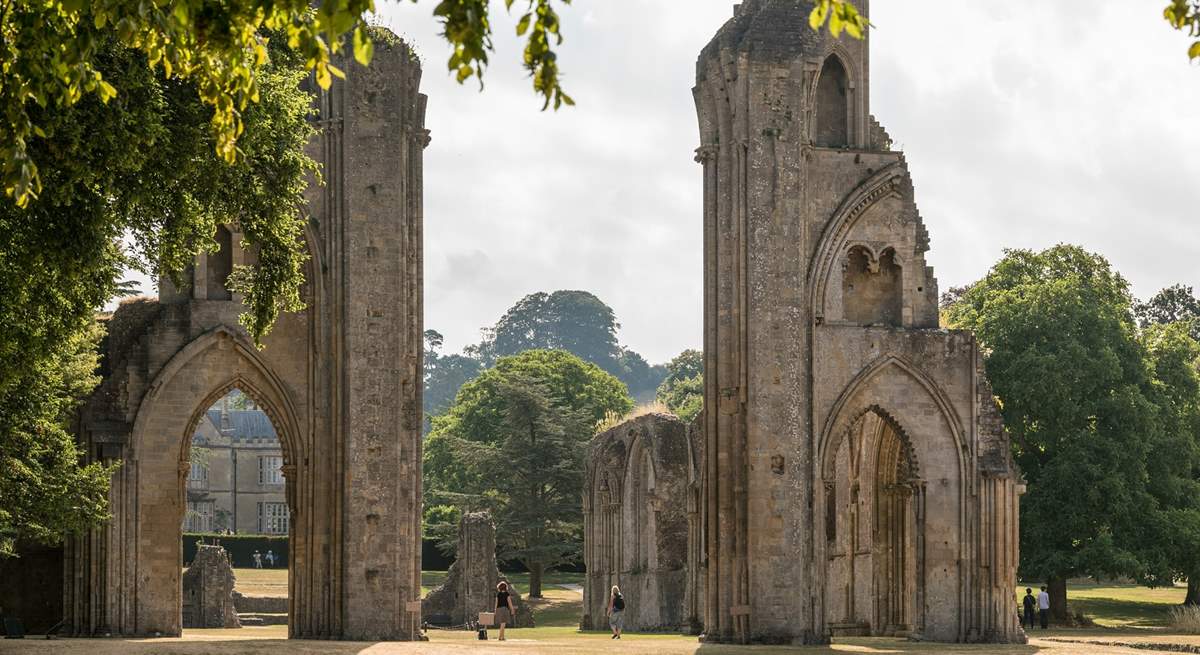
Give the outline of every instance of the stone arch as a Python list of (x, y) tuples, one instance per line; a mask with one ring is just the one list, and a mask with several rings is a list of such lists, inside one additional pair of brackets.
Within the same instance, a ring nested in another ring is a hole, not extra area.
[(914, 598), (924, 598), (923, 551), (925, 524), (923, 509), (925, 487), (919, 476), (919, 466), (911, 438), (891, 413), (876, 404), (857, 411), (826, 454), (822, 477), (826, 520), (825, 561), (826, 619), (835, 634), (903, 635), (912, 633), (921, 616)]
[(927, 396), (936, 406), (940, 417), (944, 420), (949, 433), (952, 437), (958, 462), (956, 470), (959, 475), (966, 477), (966, 465), (967, 447), (962, 424), (948, 397), (937, 382), (904, 358), (894, 354), (884, 354), (862, 369), (847, 385), (830, 408), (822, 429), (818, 444), (818, 452), (822, 454), (822, 461), (832, 439), (838, 422), (845, 414), (848, 403), (869, 383), (882, 375), (889, 369), (894, 367), (917, 383)]
[[(204, 411), (235, 386), (251, 396), (267, 414), (279, 435), (285, 459), (285, 488), (293, 518), (288, 524), (293, 534), (301, 534), (313, 511), (296, 503), (307, 496), (296, 492), (303, 483), (303, 468), (295, 464), (307, 458), (289, 391), (246, 340), (227, 326), (218, 326), (195, 339), (170, 359), (153, 381), (138, 408), (132, 432), (131, 453), (137, 472), (134, 491), (136, 562), (136, 632), (142, 634), (179, 634), (182, 629), (180, 611), (182, 601), (181, 588), (182, 543), (177, 536), (184, 515), (188, 456), (192, 435)], [(304, 576), (291, 576), (292, 595), (305, 593), (309, 581)], [(304, 543), (293, 543), (293, 550), (303, 551)], [(289, 558), (289, 569), (296, 567), (296, 558)], [(296, 623), (293, 611), (289, 623)]]
[(623, 569), (640, 573), (653, 570), (657, 567), (656, 538), (657, 527), (654, 506), (654, 498), (656, 482), (655, 459), (644, 438), (639, 435), (634, 438), (629, 450), (624, 472), (623, 521), (623, 533), (630, 535), (632, 542), (622, 565)]
[(815, 321), (822, 322), (825, 316), (828, 299), (828, 290), (831, 274), (850, 245), (850, 235), (857, 223), (870, 208), (883, 199), (889, 197), (900, 197), (904, 176), (902, 164), (898, 162), (889, 165), (872, 175), (847, 195), (827, 223), (818, 243), (809, 271), (808, 279), (812, 281), (809, 288), (810, 296), (809, 303)]
[[(817, 463), (823, 484), (817, 486), (816, 506), (825, 510), (824, 536), (816, 541), (824, 563), (826, 618), (833, 630), (869, 631), (874, 634), (957, 634), (962, 626), (963, 552), (968, 547), (966, 515), (973, 481), (966, 464), (969, 457), (957, 413), (940, 387), (921, 371), (896, 355), (884, 355), (868, 366), (850, 382), (829, 411), (819, 442)], [(848, 550), (841, 536), (830, 540), (830, 505), (845, 513), (850, 503), (862, 503), (854, 510), (871, 522), (873, 531), (858, 532), (853, 565), (836, 561)], [(844, 444), (855, 438), (875, 451), (872, 463), (857, 475), (859, 496), (844, 497), (855, 489), (842, 483)], [(942, 599), (937, 603), (927, 604), (926, 597)], [(877, 430), (865, 436), (860, 432), (865, 429)], [(854, 603), (846, 599), (855, 592)]]
[(820, 147), (844, 148), (852, 145), (853, 106), (851, 73), (842, 56), (832, 51), (825, 59), (818, 75), (814, 97), (815, 107), (815, 116), (813, 134), (813, 143)]

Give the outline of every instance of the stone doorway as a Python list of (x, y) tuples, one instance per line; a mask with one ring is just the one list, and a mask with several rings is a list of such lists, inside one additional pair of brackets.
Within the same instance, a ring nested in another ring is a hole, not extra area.
[(873, 407), (860, 414), (827, 460), (824, 478), (826, 513), (826, 619), (834, 636), (871, 635), (908, 636), (922, 623), (918, 613), (923, 593), (919, 564), (924, 532), (923, 512), (924, 490), (912, 444), (902, 429), (885, 411)]
[(289, 597), (291, 528), (297, 519), (285, 463), (296, 458), (284, 452), (284, 441), (256, 397), (235, 387), (202, 412), (192, 430), (185, 461), (188, 468), (184, 483), (184, 514), (182, 522), (185, 579), (181, 593), (184, 605), (182, 628), (206, 627), (189, 624), (187, 606), (195, 590), (188, 589), (186, 573), (203, 544), (218, 545), (234, 569), (235, 583), (233, 605), (242, 625), (276, 625), (289, 623)]

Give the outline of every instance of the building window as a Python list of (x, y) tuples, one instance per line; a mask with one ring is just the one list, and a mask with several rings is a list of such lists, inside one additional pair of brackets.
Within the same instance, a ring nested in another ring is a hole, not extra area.
[(268, 534), (287, 534), (289, 529), (289, 514), (286, 502), (259, 502), (258, 507), (258, 532)]
[(188, 479), (188, 487), (194, 489), (204, 489), (208, 487), (208, 468), (205, 463), (193, 462), (190, 467)]
[(212, 500), (206, 501), (188, 501), (184, 524), (184, 530), (188, 532), (211, 532), (213, 529), (213, 514), (214, 504)]
[(283, 461), (281, 456), (259, 456), (259, 485), (279, 485), (284, 483), (282, 468)]

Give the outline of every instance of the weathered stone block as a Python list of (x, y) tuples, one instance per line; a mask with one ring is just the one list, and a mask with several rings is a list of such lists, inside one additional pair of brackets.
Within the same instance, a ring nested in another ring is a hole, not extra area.
[[(422, 601), (422, 614), (427, 617), (434, 615), (448, 616), (452, 625), (464, 625), (477, 620), (479, 612), (492, 612), (496, 606), (497, 585), (501, 579), (496, 560), (496, 527), (488, 512), (465, 513), (460, 520), (456, 559), (449, 569), (446, 582), (431, 591)], [(534, 626), (532, 611), (510, 583), (508, 587), (517, 613), (509, 627), (525, 628)]]
[(182, 618), (184, 628), (241, 628), (234, 602), (235, 577), (226, 551), (219, 546), (201, 544), (190, 567), (183, 574), (183, 595)]

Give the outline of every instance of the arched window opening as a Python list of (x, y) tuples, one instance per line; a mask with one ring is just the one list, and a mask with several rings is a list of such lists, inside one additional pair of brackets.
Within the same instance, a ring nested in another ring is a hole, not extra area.
[(233, 245), (232, 233), (223, 225), (217, 228), (215, 239), (219, 247), (219, 251), (207, 253), (206, 272), (206, 297), (211, 300), (232, 300), (232, 295), (227, 287), (233, 264)]
[[(202, 413), (191, 434), (185, 489), (185, 508), (182, 525), (185, 567), (190, 564), (200, 541), (224, 546), (233, 568), (235, 589), (246, 597), (247, 607), (235, 607), (235, 611), (265, 612), (280, 620), (288, 610), (289, 538), (292, 521), (286, 486), (283, 447), (273, 422), (254, 399), (239, 389), (233, 388)], [(190, 588), (186, 573), (182, 592), (184, 628), (197, 627), (206, 620), (200, 597), (205, 593), (203, 589)], [(275, 538), (247, 544), (221, 539), (233, 535), (259, 535)]]
[(816, 121), (814, 139), (816, 145), (824, 147), (849, 147), (849, 77), (839, 57), (831, 54), (825, 61), (819, 76), (816, 98)]
[(846, 320), (859, 325), (875, 325), (900, 326), (902, 321), (902, 282), (901, 267), (896, 263), (894, 250), (887, 249), (876, 259), (866, 248), (856, 246), (851, 248), (844, 263), (843, 286), (843, 310)]
[(656, 520), (654, 504), (655, 484), (654, 472), (649, 449), (642, 449), (639, 468), (640, 490), (642, 495), (639, 499), (639, 507), (642, 514), (641, 520), (638, 526), (638, 566), (644, 571), (650, 571), (657, 567), (657, 546), (655, 537), (656, 527)]

